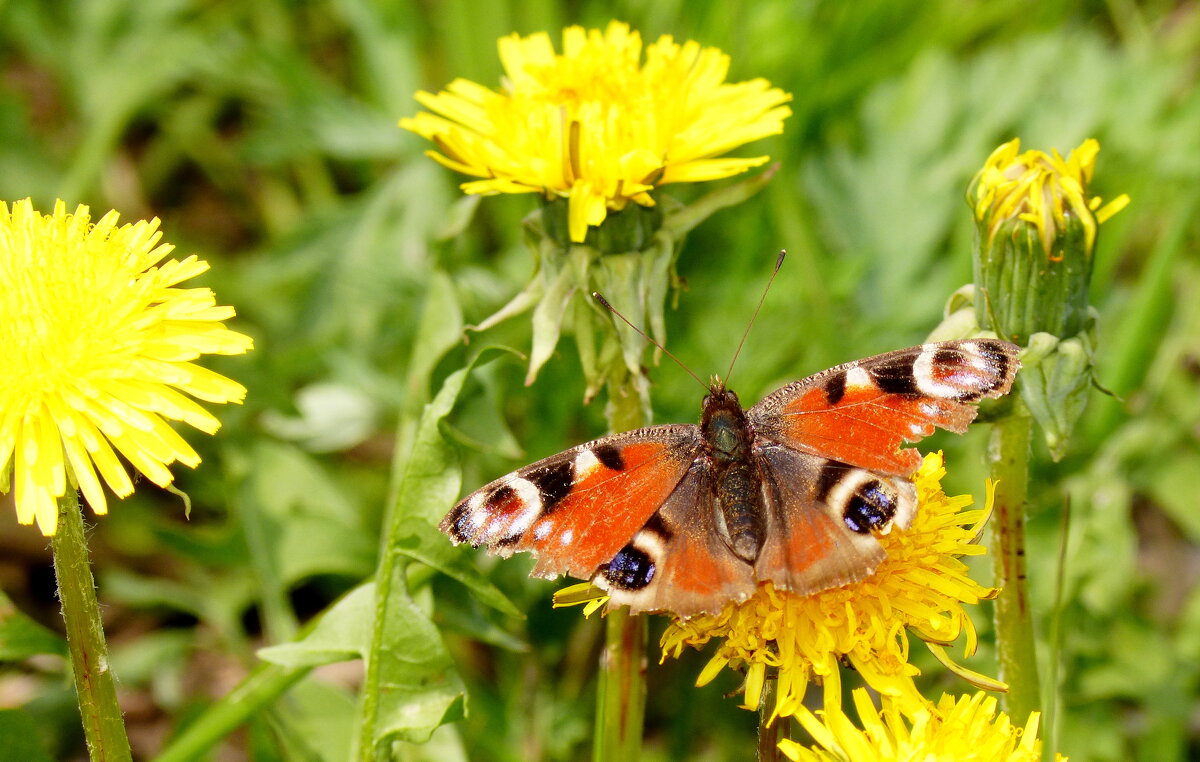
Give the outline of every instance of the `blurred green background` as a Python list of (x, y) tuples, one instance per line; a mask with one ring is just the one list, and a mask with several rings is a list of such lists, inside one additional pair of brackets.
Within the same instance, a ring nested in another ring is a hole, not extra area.
[[(1052, 465), (1040, 448), (1032, 487), (1030, 572), (1047, 688), (1057, 703), (1045, 733), (1075, 760), (1200, 759), (1200, 504), (1200, 216), (1200, 4), (927, 0), (923, 2), (468, 2), (97, 0), (64, 3), (0, 0), (0, 198), (118, 209), (125, 220), (157, 216), (180, 254), (198, 253), (213, 265), (202, 281), (239, 312), (233, 327), (255, 336), (256, 351), (210, 364), (250, 388), (245, 407), (218, 411), (226, 426), (215, 439), (189, 435), (206, 462), (177, 476), (193, 501), (190, 521), (179, 498), (145, 487), (95, 524), (91, 537), (119, 686), (137, 756), (148, 758), (255, 665), (255, 648), (292, 639), (300, 626), (373, 571), (391, 460), (434, 389), (483, 345), (528, 346), (528, 320), (517, 319), (463, 344), (456, 326), (479, 321), (512, 297), (532, 271), (519, 224), (534, 196), (462, 200), (455, 177), (421, 155), (428, 145), (394, 125), (418, 109), (411, 94), (463, 77), (494, 87), (501, 74), (494, 41), (513, 30), (524, 34), (626, 19), (650, 41), (664, 33), (718, 47), (732, 56), (731, 80), (765, 77), (795, 96), (784, 134), (739, 152), (770, 153), (782, 169), (760, 196), (711, 218), (690, 236), (677, 266), (688, 284), (668, 318), (669, 347), (702, 376), (724, 370), (780, 247), (790, 253), (739, 362), (734, 384), (747, 402), (779, 384), (840, 362), (919, 342), (940, 319), (944, 298), (970, 278), (973, 229), (964, 197), (967, 181), (997, 144), (1019, 135), (1025, 148), (1069, 150), (1090, 136), (1102, 143), (1092, 192), (1107, 199), (1129, 192), (1133, 204), (1102, 228), (1092, 298), (1101, 315), (1098, 381), (1120, 399), (1095, 394), (1067, 459)], [(477, 559), (529, 617), (517, 620), (478, 608), (455, 582), (416, 575), (416, 599), (433, 611), (469, 689), (468, 720), (442, 730), (411, 759), (587, 760), (600, 623), (547, 605), (554, 583), (526, 580), (527, 561), (496, 562)], [(42, 654), (60, 647), (48, 542), (0, 509), (0, 586), (31, 619), (0, 637), (0, 737), (30, 744), (1, 759), (81, 758), (78, 721), (62, 659)], [(604, 432), (601, 404), (584, 407), (575, 351), (567, 340), (531, 388), (517, 359), (495, 361), (479, 372), (452, 417), (469, 489), (525, 462)], [(646, 759), (749, 759), (756, 718), (722, 695), (738, 686), (731, 673), (700, 690), (690, 687), (706, 655), (650, 668)], [(354, 663), (321, 669), (212, 753), (214, 759), (339, 760), (347, 747), (360, 668)], [(656, 421), (694, 421), (701, 392), (677, 367), (651, 370)], [(984, 431), (931, 441), (947, 450), (950, 491), (981, 493)], [(919, 653), (927, 693), (971, 690)], [(974, 613), (985, 643), (970, 667), (991, 673), (989, 608)], [(687, 201), (707, 189), (672, 186), (666, 192)]]

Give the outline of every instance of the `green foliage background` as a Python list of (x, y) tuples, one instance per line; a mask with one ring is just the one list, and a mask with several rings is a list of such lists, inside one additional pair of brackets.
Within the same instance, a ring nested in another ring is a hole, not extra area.
[[(928, 0), (924, 2), (529, 2), (88, 0), (72, 3), (0, 1), (0, 198), (119, 209), (125, 220), (161, 216), (168, 241), (213, 263), (204, 281), (240, 313), (233, 325), (256, 338), (254, 353), (211, 363), (250, 388), (245, 407), (220, 411), (226, 426), (215, 439), (191, 436), (206, 462), (178, 478), (194, 505), (188, 521), (178, 499), (145, 487), (97, 523), (91, 535), (117, 673), (137, 754), (150, 758), (256, 665), (256, 648), (289, 642), (313, 617), (374, 573), (392, 463), (413, 445), (422, 408), (450, 374), (489, 344), (528, 348), (528, 322), (518, 319), (463, 344), (459, 329), (490, 314), (520, 288), (532, 269), (519, 227), (534, 198), (461, 199), (454, 177), (423, 156), (424, 142), (394, 125), (417, 110), (412, 94), (461, 77), (498, 84), (497, 37), (626, 19), (650, 41), (663, 33), (716, 46), (733, 56), (732, 80), (763, 76), (795, 96), (785, 134), (745, 150), (770, 153), (782, 170), (759, 197), (712, 217), (689, 237), (678, 266), (688, 285), (668, 319), (669, 347), (702, 375), (724, 369), (780, 247), (791, 252), (737, 368), (734, 384), (748, 401), (781, 383), (842, 361), (919, 342), (938, 321), (944, 298), (970, 278), (971, 219), (963, 198), (968, 179), (997, 144), (1019, 135), (1025, 147), (1066, 151), (1092, 135), (1102, 144), (1093, 191), (1107, 199), (1127, 191), (1133, 204), (1102, 228), (1092, 297), (1101, 314), (1099, 381), (1121, 400), (1095, 395), (1067, 460), (1051, 466), (1042, 449), (1032, 488), (1030, 569), (1045, 675), (1055, 675), (1051, 742), (1077, 760), (1185, 760), (1200, 756), (1200, 508), (1195, 497), (1200, 470), (1200, 89), (1200, 9), (1195, 4)], [(467, 720), (395, 753), (411, 759), (586, 760), (600, 624), (548, 606), (553, 584), (525, 580), (528, 563), (466, 555), (472, 570), (507, 594), (526, 619), (485, 607), (438, 564), (408, 567), (413, 612), (433, 615), (469, 695)], [(0, 601), (0, 734), (23, 759), (79, 757), (78, 723), (59, 650), (47, 543), (0, 509), (0, 583), (17, 608)], [(599, 404), (584, 409), (574, 351), (568, 341), (529, 389), (519, 361), (502, 356), (476, 370), (443, 429), (462, 448), (465, 488), (604, 431)], [(737, 687), (733, 674), (694, 690), (703, 655), (651, 669), (646, 759), (749, 759), (756, 718), (721, 695)], [(236, 752), (257, 760), (342, 759), (351, 741), (359, 663), (321, 668), (211, 753), (215, 760)], [(652, 369), (656, 420), (694, 420), (701, 391), (676, 367)], [(953, 491), (981, 492), (983, 432), (932, 442), (947, 450)], [(969, 690), (925, 659), (928, 692)], [(986, 643), (971, 667), (990, 672), (989, 611), (975, 615)], [(668, 188), (685, 200), (703, 189)]]

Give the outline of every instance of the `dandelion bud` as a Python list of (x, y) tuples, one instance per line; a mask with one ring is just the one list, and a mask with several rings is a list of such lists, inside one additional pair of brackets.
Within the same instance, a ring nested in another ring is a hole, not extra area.
[(1019, 385), (1024, 402), (1043, 429), (1053, 457), (1061, 458), (1070, 432), (1083, 409), (1091, 376), (1094, 321), (1088, 300), (1098, 226), (1127, 205), (1129, 196), (1123, 195), (1103, 206), (1100, 198), (1087, 194), (1100, 144), (1088, 138), (1065, 159), (1055, 151), (1050, 155), (1034, 150), (1021, 153), (1019, 138), (997, 148), (973, 180), (968, 194), (977, 225), (974, 308), (977, 326), (1029, 347)]

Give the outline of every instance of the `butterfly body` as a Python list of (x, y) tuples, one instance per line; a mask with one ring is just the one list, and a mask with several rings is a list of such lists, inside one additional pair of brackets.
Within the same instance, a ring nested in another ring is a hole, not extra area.
[(704, 444), (702, 451), (709, 460), (711, 495), (706, 496), (711, 502), (721, 537), (734, 555), (751, 564), (755, 562), (765, 539), (766, 524), (761, 486), (761, 467), (755, 462), (753, 453), (754, 433), (735, 393), (715, 383), (713, 388), (703, 401), (700, 431)]
[(910, 525), (917, 509), (916, 490), (909, 478), (920, 463), (919, 453), (899, 446), (931, 434), (936, 426), (961, 433), (975, 416), (977, 401), (1007, 393), (1019, 364), (1015, 346), (1002, 341), (979, 339), (925, 345), (848, 363), (785, 386), (746, 410), (732, 391), (715, 382), (703, 402), (700, 425), (659, 425), (607, 437), (575, 447), (506, 475), (466, 497), (449, 512), (439, 527), (455, 541), (485, 546), (501, 556), (529, 550), (539, 558), (532, 574), (547, 577), (565, 574), (590, 580), (632, 611), (669, 611), (681, 616), (720, 610), (727, 602), (746, 598), (764, 581), (801, 594), (843, 585), (871, 574), (884, 556), (877, 535)]

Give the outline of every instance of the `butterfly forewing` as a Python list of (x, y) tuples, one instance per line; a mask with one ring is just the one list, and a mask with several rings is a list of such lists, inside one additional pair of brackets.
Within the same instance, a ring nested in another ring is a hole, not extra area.
[(978, 339), (930, 344), (892, 352), (841, 365), (776, 390), (747, 412), (759, 435), (789, 447), (888, 474), (907, 476), (915, 471), (921, 460), (918, 451), (899, 449), (903, 443), (917, 441), (929, 435), (938, 427), (961, 433), (976, 416), (976, 405), (981, 399), (998, 397), (1008, 392), (1019, 365), (1016, 346), (999, 340)]
[(506, 556), (519, 551), (533, 551), (539, 561), (533, 573), (548, 578), (563, 574), (589, 579), (601, 564), (610, 560), (665, 502), (694, 460), (701, 442), (695, 425), (668, 425), (651, 427), (599, 439), (554, 455), (496, 480), (461, 500), (442, 521), (439, 527), (455, 541), (488, 546), (490, 551)]

